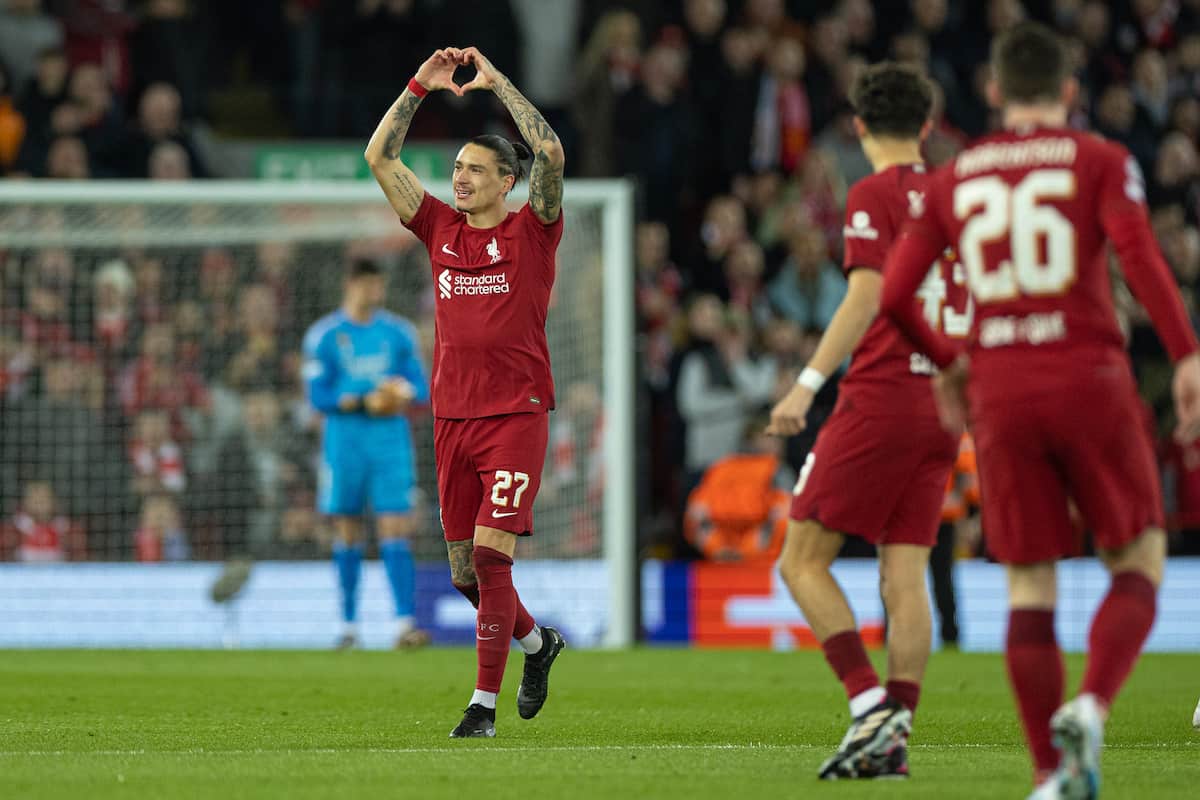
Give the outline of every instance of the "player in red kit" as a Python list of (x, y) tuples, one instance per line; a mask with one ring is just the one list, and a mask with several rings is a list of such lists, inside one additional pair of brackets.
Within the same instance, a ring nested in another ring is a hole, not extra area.
[[(1036, 770), (1034, 798), (1096, 797), (1104, 723), (1114, 698), (1131, 671), (1154, 621), (1165, 556), (1161, 496), (1153, 450), (1141, 418), (1134, 380), (1114, 313), (1105, 242), (1112, 242), (1131, 290), (1149, 313), (1175, 365), (1174, 390), (1180, 440), (1192, 440), (1200, 430), (1200, 355), (1177, 288), (1154, 240), (1146, 211), (1142, 178), (1136, 163), (1122, 146), (1066, 127), (1067, 114), (1077, 92), (1063, 47), (1050, 29), (1031, 23), (1014, 27), (993, 42), (990, 100), (1003, 109), (1004, 130), (975, 143), (937, 173), (887, 264), (883, 307), (944, 369), (934, 385), (944, 418), (955, 426), (970, 417), (975, 437), (983, 499), (983, 526), (991, 554), (1007, 565), (1010, 609), (1006, 648), (1007, 668)], [(1055, 638), (1056, 560), (1077, 554), (1069, 502), (1076, 504), (1112, 578), (1089, 632), (1087, 664), (1080, 693), (1065, 705), (1062, 657)], [(908, 308), (907, 298), (922, 280), (927, 262), (949, 245), (958, 250), (977, 309), (965, 356), (959, 357)]]
[[(431, 259), (436, 297), (436, 328), (431, 391), (440, 506), (453, 583), (478, 609), (476, 639), (478, 666), (476, 689), (460, 723), (450, 737), (494, 737), (495, 706), (512, 637), (517, 639), (526, 653), (523, 677), (516, 699), (521, 718), (536, 716), (547, 698), (549, 669), (566, 642), (555, 628), (537, 626), (513, 587), (511, 568), (517, 538), (533, 532), (532, 508), (537, 494), (548, 440), (547, 414), (555, 404), (545, 327), (558, 244), (562, 235), (563, 150), (555, 133), (528, 100), (476, 48), (448, 48), (435, 52), (421, 67), (375, 131), (364, 155), (402, 222), (424, 243)], [(460, 95), (473, 90), (492, 90), (510, 112), (528, 147), (493, 135), (475, 137), (458, 152), (453, 171), (454, 208), (430, 196), (399, 157), (412, 118), (426, 92), (442, 89)], [(505, 208), (506, 195), (523, 176), (521, 159), (533, 157), (528, 202), (515, 213)], [(470, 65), (477, 71), (473, 79), (462, 86), (453, 83), (456, 68)]]
[[(847, 197), (844, 266), (848, 274), (848, 292), (796, 386), (774, 408), (768, 432), (789, 436), (802, 430), (812, 399), (825, 380), (853, 352), (851, 367), (840, 383), (838, 405), (821, 430), (796, 483), (787, 539), (779, 561), (780, 572), (848, 694), (853, 722), (836, 753), (819, 768), (822, 779), (907, 775), (907, 738), (931, 644), (931, 619), (924, 575), (940, 521), (943, 493), (960, 441), (940, 427), (930, 387), (932, 364), (887, 318), (877, 317), (886, 255), (912, 205), (921, 203), (928, 177), (920, 152), (933, 100), (929, 82), (909, 68), (885, 62), (868, 68), (852, 89), (856, 130), (876, 173), (854, 184)], [(882, 596), (890, 618), (888, 681), (884, 688), (868, 658), (849, 604), (829, 569), (849, 534), (878, 545)], [(925, 262), (923, 285), (910, 291), (905, 303), (947, 334), (964, 335), (969, 326), (970, 307), (960, 266), (936, 253)]]

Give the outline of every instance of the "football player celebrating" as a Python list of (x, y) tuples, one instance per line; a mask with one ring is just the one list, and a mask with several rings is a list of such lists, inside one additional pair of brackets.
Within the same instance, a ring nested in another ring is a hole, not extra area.
[[(517, 694), (518, 712), (526, 720), (537, 714), (547, 698), (549, 669), (566, 642), (555, 628), (538, 626), (519, 600), (511, 573), (517, 539), (533, 532), (533, 512), (548, 441), (548, 413), (555, 404), (545, 325), (561, 235), (564, 156), (558, 137), (538, 111), (482, 53), (471, 47), (439, 49), (423, 64), (380, 123), (366, 149), (365, 157), (400, 220), (424, 243), (431, 260), (436, 291), (436, 328), (431, 391), (440, 510), (454, 585), (477, 607), (477, 683), (465, 713), (450, 737), (494, 737), (495, 709), (511, 639), (516, 637), (526, 654), (523, 678)], [(453, 168), (453, 207), (426, 193), (419, 180), (399, 158), (409, 125), (424, 96), (433, 90), (493, 92), (507, 108), (529, 147), (492, 135), (477, 136), (459, 150)], [(532, 155), (528, 202), (514, 213), (505, 208), (506, 195), (525, 174), (521, 161)], [(454, 71), (461, 66), (474, 66), (476, 76), (463, 86), (454, 82)]]

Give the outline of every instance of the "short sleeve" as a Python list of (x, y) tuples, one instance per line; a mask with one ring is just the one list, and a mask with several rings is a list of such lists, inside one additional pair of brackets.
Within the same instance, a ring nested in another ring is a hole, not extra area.
[(564, 213), (561, 209), (557, 219), (550, 223), (543, 223), (534, 213), (527, 202), (521, 208), (519, 213), (531, 237), (545, 250), (554, 251), (562, 238)]
[(847, 272), (855, 268), (867, 268), (882, 272), (886, 260), (888, 245), (893, 239), (892, 225), (887, 212), (886, 204), (877, 184), (867, 181), (860, 181), (850, 188), (847, 197), (845, 223), (843, 230), (844, 242), (843, 270)]
[(460, 214), (445, 203), (426, 192), (416, 213), (409, 222), (403, 224), (410, 230), (423, 242), (427, 244), (436, 230), (455, 221)]

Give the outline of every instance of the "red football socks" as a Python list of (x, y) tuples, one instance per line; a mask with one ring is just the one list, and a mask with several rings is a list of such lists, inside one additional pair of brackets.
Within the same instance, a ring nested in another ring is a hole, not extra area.
[(462, 584), (452, 583), (455, 589), (461, 593), (471, 604), (474, 608), (478, 609), (480, 601), (479, 590), (478, 584)]
[[(516, 614), (512, 637), (520, 639), (531, 633), (535, 625), (535, 620), (524, 607), (514, 588), (514, 594), (516, 598)], [(480, 602), (479, 584), (452, 584), (471, 604), (478, 610)]]
[(522, 604), (520, 600), (519, 595), (514, 588), (513, 593), (516, 614), (512, 633), (514, 638), (521, 639), (528, 635), (533, 629), (535, 625), (535, 620)]
[(911, 712), (915, 712), (920, 697), (920, 684), (915, 682), (899, 680), (889, 680), (886, 685), (886, 694), (900, 703)]
[(476, 689), (494, 693), (499, 692), (517, 616), (517, 596), (512, 583), (512, 559), (497, 550), (477, 545), (472, 552), (478, 581), (479, 599), (477, 618), (476, 642), (478, 669)]
[(1088, 658), (1081, 693), (1092, 693), (1107, 708), (1111, 705), (1116, 695), (1130, 673), (1154, 622), (1156, 613), (1156, 589), (1152, 582), (1141, 573), (1129, 571), (1113, 575), (1109, 591), (1094, 616), (1089, 634)]
[(1054, 611), (1042, 609), (1010, 609), (1005, 655), (1010, 682), (1013, 688), (1027, 741), (1038, 773), (1043, 773), (1057, 768), (1059, 756), (1051, 741), (1050, 720), (1052, 715), (1063, 702), (1064, 684), (1064, 668), (1062, 654), (1057, 643), (1054, 626)]
[(862, 640), (857, 630), (847, 630), (829, 637), (821, 644), (826, 659), (845, 688), (848, 697), (853, 698), (862, 693), (879, 685), (879, 680), (874, 668), (867, 656)]

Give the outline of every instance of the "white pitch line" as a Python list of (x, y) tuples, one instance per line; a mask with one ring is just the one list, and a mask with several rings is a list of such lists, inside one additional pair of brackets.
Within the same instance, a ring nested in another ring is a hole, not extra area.
[[(107, 750), (0, 751), (0, 758), (30, 757), (143, 756), (203, 756), (328, 755), (379, 754), (385, 755), (478, 753), (482, 750), (448, 746), (444, 747), (381, 748), (344, 749), (334, 748), (292, 749), (227, 749), (147, 750), (143, 749)], [(753, 744), (678, 744), (543, 746), (502, 746), (490, 747), (481, 752), (564, 752), (649, 751), (667, 752), (674, 751), (735, 751), (824, 750), (828, 745), (804, 744)], [(1022, 749), (1024, 745), (1004, 743), (967, 743), (933, 744), (909, 744), (909, 750), (945, 750)], [(1151, 750), (1200, 747), (1200, 740), (1174, 743), (1160, 742), (1104, 745), (1106, 750)]]

